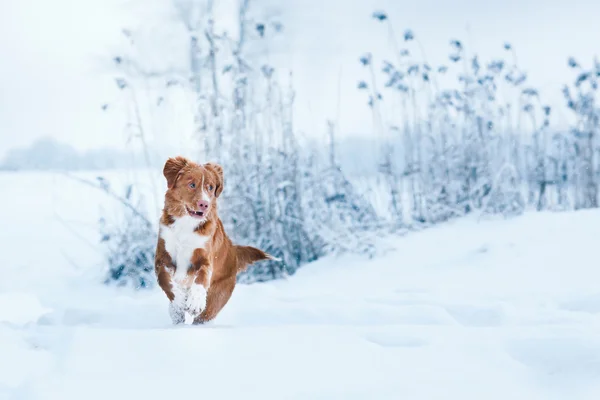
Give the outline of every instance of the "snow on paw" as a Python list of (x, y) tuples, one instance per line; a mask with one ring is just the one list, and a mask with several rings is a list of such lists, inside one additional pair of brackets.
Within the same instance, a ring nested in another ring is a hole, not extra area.
[(197, 284), (193, 284), (190, 289), (189, 294), (186, 300), (186, 311), (190, 313), (192, 316), (196, 316), (202, 312), (206, 306), (206, 300), (207, 292), (203, 285)]
[(183, 308), (172, 302), (169, 305), (169, 314), (174, 325), (175, 324), (176, 325), (185, 322), (185, 316)]
[(175, 272), (175, 268), (169, 265), (165, 265), (164, 267), (168, 274), (173, 278)]
[(171, 289), (174, 297), (172, 302), (177, 308), (181, 308), (182, 309), (185, 307), (186, 299), (188, 295), (187, 291), (180, 285), (173, 281), (172, 285), (172, 289)]

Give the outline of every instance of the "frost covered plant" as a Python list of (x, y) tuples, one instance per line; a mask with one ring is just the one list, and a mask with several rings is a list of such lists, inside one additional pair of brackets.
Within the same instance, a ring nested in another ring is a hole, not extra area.
[(72, 179), (103, 192), (118, 207), (120, 219), (109, 219), (106, 215), (100, 218), (99, 223), (100, 239), (107, 262), (104, 283), (131, 287), (138, 289), (151, 287), (155, 284), (154, 267), (154, 257), (157, 238), (157, 231), (147, 217), (143, 205), (143, 196), (134, 196), (134, 186), (130, 184), (125, 187), (122, 194), (115, 190), (107, 179), (100, 176), (93, 180), (89, 180), (68, 175)]
[[(589, 68), (573, 58), (568, 59), (568, 65), (577, 73), (572, 84), (565, 86), (563, 93), (569, 108), (577, 121), (567, 132), (552, 126), (553, 109), (544, 102), (536, 88), (529, 85), (527, 73), (518, 67), (515, 47), (509, 43), (503, 44), (504, 56), (486, 61), (471, 52), (460, 39), (449, 40), (448, 65), (429, 66), (414, 32), (408, 28), (399, 38), (391, 37), (396, 49), (396, 60), (382, 60), (380, 70), (376, 55), (368, 53), (359, 60), (368, 72), (367, 78), (358, 83), (358, 90), (368, 93), (368, 102), (378, 122), (374, 129), (385, 132), (380, 171), (388, 181), (391, 213), (411, 225), (434, 223), (471, 212), (518, 214), (528, 207), (559, 210), (598, 207), (598, 188), (600, 147), (598, 141), (600, 113), (597, 98), (600, 69), (598, 59)], [(395, 96), (398, 100), (389, 120), (381, 121), (381, 109), (387, 100)], [(386, 12), (378, 11), (372, 15), (374, 20), (388, 26), (393, 34), (392, 22)], [(419, 49), (423, 59), (415, 57)], [(506, 95), (514, 100), (503, 100)]]
[[(429, 64), (417, 33), (410, 29), (394, 30), (394, 24), (383, 10), (372, 13), (371, 22), (385, 25), (395, 50), (391, 59), (379, 60), (376, 54), (365, 52), (355, 60), (363, 67), (364, 77), (355, 85), (373, 114), (374, 132), (381, 149), (377, 165), (377, 179), (384, 182), (389, 210), (381, 217), (336, 162), (337, 144), (333, 124), (329, 124), (329, 152), (302, 139), (294, 125), (294, 89), (264, 55), (284, 27), (277, 19), (256, 11), (253, 0), (240, 0), (237, 15), (239, 35), (232, 36), (215, 23), (211, 0), (176, 0), (177, 21), (186, 33), (177, 40), (186, 50), (181, 70), (154, 70), (132, 41), (132, 54), (118, 56), (114, 62), (121, 68), (116, 83), (133, 103), (133, 125), (139, 130), (152, 124), (151, 117), (141, 115), (136, 104), (142, 96), (158, 96), (157, 105), (170, 100), (171, 91), (178, 90), (189, 100), (199, 159), (218, 159), (226, 171), (222, 221), (236, 242), (257, 246), (285, 261), (258, 263), (238, 278), (246, 282), (271, 280), (291, 275), (302, 265), (326, 255), (349, 251), (370, 255), (375, 253), (376, 236), (382, 232), (400, 232), (446, 221), (469, 213), (516, 215), (531, 207), (539, 210), (596, 207), (598, 192), (598, 107), (596, 96), (600, 66), (585, 68), (572, 58), (568, 63), (577, 73), (574, 83), (564, 89), (565, 99), (579, 122), (566, 133), (552, 128), (552, 109), (544, 103), (537, 89), (529, 85), (527, 73), (518, 66), (514, 45), (505, 42), (498, 58), (484, 60), (459, 39), (449, 39), (447, 59), (442, 65)], [(144, 220), (129, 207), (124, 208), (128, 227), (107, 229), (111, 251), (110, 264), (115, 277), (136, 276), (137, 272), (127, 273), (129, 266), (145, 275), (146, 248)], [(160, 54), (157, 59), (165, 60), (182, 54)]]
[[(526, 87), (527, 74), (516, 66), (516, 54), (511, 44), (504, 44), (504, 50), (512, 56), (512, 60), (496, 59), (485, 62), (476, 55), (470, 54), (461, 40), (453, 39), (449, 41), (448, 65), (431, 66), (425, 58), (425, 54), (414, 31), (406, 29), (400, 40), (391, 38), (396, 47), (396, 60), (383, 60), (379, 71), (383, 79), (373, 73), (378, 60), (370, 53), (359, 60), (369, 72), (369, 78), (359, 82), (358, 89), (367, 92), (374, 115), (379, 110), (373, 106), (375, 99), (381, 103), (391, 96), (397, 96), (400, 107), (396, 112), (388, 113), (393, 119), (380, 123), (387, 134), (382, 157), (382, 172), (387, 178), (392, 215), (413, 225), (434, 223), (475, 211), (511, 214), (522, 212), (526, 206), (521, 191), (524, 171), (545, 168), (544, 157), (540, 162), (539, 157), (543, 151), (540, 138), (533, 158), (523, 159), (522, 154), (531, 145), (522, 141), (521, 137), (525, 130), (520, 122), (515, 125), (513, 121), (537, 114), (543, 107), (534, 88)], [(498, 93), (500, 87), (521, 96), (522, 103), (518, 108), (502, 102)], [(532, 117), (533, 125), (529, 129), (543, 135), (548, 124), (548, 110), (542, 126)], [(389, 26), (392, 34), (392, 22), (383, 11), (373, 14), (374, 19)], [(383, 81), (383, 90), (390, 93), (381, 95), (376, 88), (377, 80)], [(540, 172), (535, 177), (536, 182), (544, 182), (546, 176)], [(457, 80), (453, 83), (448, 81), (453, 75)], [(421, 60), (413, 55), (422, 54)], [(405, 213), (393, 211), (398, 208)]]
[(101, 239), (107, 259), (107, 270), (105, 283), (131, 287), (138, 289), (153, 287), (156, 280), (154, 273), (154, 259), (157, 236), (156, 230), (142, 211), (141, 200), (134, 202), (133, 185), (127, 185), (124, 195), (120, 195), (111, 188), (108, 181), (103, 178), (99, 178), (99, 188), (120, 203), (122, 212), (120, 220), (110, 222), (106, 217), (102, 217), (99, 222), (100, 226)]
[(598, 158), (600, 151), (598, 140), (598, 136), (600, 132), (600, 106), (597, 99), (600, 76), (600, 62), (596, 59), (591, 67), (585, 68), (573, 58), (569, 58), (568, 63), (571, 68), (576, 71), (576, 77), (572, 85), (565, 86), (563, 93), (569, 109), (576, 115), (576, 125), (571, 129), (569, 138), (573, 151), (574, 158), (571, 163), (571, 167), (575, 189), (575, 208), (598, 208)]
[(150, 229), (141, 219), (130, 211), (125, 211), (124, 221), (117, 225), (109, 225), (104, 217), (100, 221), (102, 240), (106, 252), (108, 267), (105, 283), (120, 286), (127, 286), (139, 289), (151, 287), (155, 285), (156, 278), (154, 272), (154, 257), (157, 237), (154, 229)]
[[(178, 64), (186, 66), (182, 71), (156, 70), (144, 63), (147, 58), (139, 56), (136, 45), (118, 66), (137, 65), (136, 69), (118, 70), (128, 88), (153, 87), (152, 96), (158, 91), (163, 102), (169, 101), (170, 90), (181, 90), (190, 101), (199, 159), (218, 160), (225, 170), (225, 188), (220, 202), (223, 222), (232, 238), (237, 242), (260, 247), (284, 261), (258, 263), (237, 277), (240, 281), (251, 282), (281, 278), (294, 273), (300, 266), (328, 254), (349, 251), (371, 254), (377, 217), (372, 207), (356, 191), (341, 171), (329, 168), (327, 155), (311, 148), (298, 137), (293, 122), (294, 90), (261, 53), (282, 30), (284, 26), (272, 16), (262, 15), (251, 0), (239, 1), (237, 11), (238, 33), (233, 37), (216, 23), (212, 1), (198, 0), (179, 0), (174, 3), (177, 23), (187, 33), (179, 38), (179, 44), (188, 50)], [(116, 277), (131, 268), (144, 270), (144, 257), (137, 257), (147, 245), (133, 246), (143, 234), (143, 225), (134, 224), (126, 229), (112, 230), (111, 243), (114, 257), (108, 258)], [(150, 126), (151, 120), (146, 118), (136, 125)], [(122, 93), (143, 93), (144, 89), (126, 91)], [(169, 59), (162, 53), (158, 59)]]

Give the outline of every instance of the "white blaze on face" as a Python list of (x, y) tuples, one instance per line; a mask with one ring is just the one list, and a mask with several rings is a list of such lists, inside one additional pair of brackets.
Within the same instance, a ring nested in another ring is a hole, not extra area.
[(204, 178), (203, 176), (202, 185), (202, 195), (201, 199), (210, 203), (210, 199), (207, 192), (206, 193), (206, 188), (204, 182)]

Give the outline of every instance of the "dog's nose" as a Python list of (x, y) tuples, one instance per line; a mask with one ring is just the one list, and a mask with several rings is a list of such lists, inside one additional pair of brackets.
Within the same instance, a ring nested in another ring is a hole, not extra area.
[(198, 202), (198, 206), (200, 209), (201, 210), (206, 210), (209, 206), (209, 202), (205, 200), (201, 200), (199, 201)]

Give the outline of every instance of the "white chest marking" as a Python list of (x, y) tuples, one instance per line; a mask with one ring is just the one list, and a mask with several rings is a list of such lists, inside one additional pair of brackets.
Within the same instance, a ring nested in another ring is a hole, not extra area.
[(198, 220), (190, 216), (185, 216), (176, 219), (174, 223), (169, 226), (163, 225), (160, 226), (160, 236), (165, 242), (165, 248), (172, 258), (176, 265), (175, 280), (180, 281), (184, 280), (187, 274), (191, 261), (194, 250), (204, 247), (210, 236), (202, 236), (194, 232), (200, 223)]

